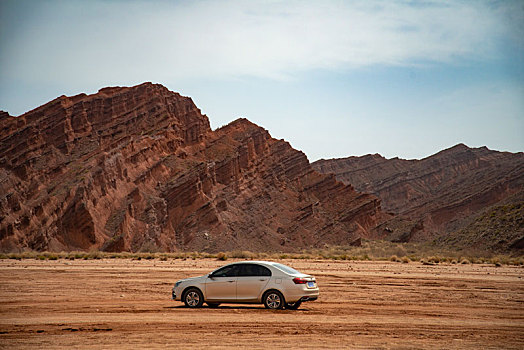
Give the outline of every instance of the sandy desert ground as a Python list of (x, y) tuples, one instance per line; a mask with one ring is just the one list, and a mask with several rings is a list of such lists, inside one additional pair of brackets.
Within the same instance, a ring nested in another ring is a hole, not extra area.
[(314, 261), (283, 260), (287, 264), (317, 277), (322, 292), (318, 301), (303, 304), (300, 310), (267, 310), (261, 305), (226, 305), (214, 310), (206, 307), (195, 310), (184, 308), (181, 303), (170, 300), (170, 293), (173, 282), (181, 278), (203, 274), (223, 264), (214, 260), (73, 260), (42, 261), (34, 260), (0, 260), (0, 348), (51, 348), (55, 349), (76, 348), (130, 349), (151, 348), (224, 348), (233, 347), (261, 349), (290, 348), (439, 349), (524, 349), (524, 268), (481, 265), (448, 265), (426, 266), (419, 263)]

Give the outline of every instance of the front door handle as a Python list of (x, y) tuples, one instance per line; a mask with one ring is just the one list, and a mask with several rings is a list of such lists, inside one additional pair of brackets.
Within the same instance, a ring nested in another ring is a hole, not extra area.
[(233, 280), (227, 282), (232, 283), (235, 281)]

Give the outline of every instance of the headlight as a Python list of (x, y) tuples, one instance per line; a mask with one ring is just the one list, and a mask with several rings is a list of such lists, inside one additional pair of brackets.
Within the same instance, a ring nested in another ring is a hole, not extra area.
[(175, 283), (175, 287), (174, 285), (175, 288), (179, 286), (182, 282), (183, 281), (178, 281)]

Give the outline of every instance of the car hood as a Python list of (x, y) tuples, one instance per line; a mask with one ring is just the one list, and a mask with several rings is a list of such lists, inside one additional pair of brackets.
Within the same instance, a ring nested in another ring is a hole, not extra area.
[(203, 275), (203, 276), (192, 277), (180, 280), (175, 283), (182, 283), (186, 282), (193, 281), (197, 280), (202, 279), (202, 280), (207, 278), (207, 275)]

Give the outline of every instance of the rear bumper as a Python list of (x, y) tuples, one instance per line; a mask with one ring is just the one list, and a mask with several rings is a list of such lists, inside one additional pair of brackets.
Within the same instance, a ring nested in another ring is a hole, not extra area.
[(319, 290), (320, 289), (317, 288), (313, 289), (306, 289), (294, 291), (293, 293), (286, 293), (284, 296), (287, 302), (293, 303), (299, 301), (303, 302), (306, 301), (313, 301), (318, 299), (319, 294)]

